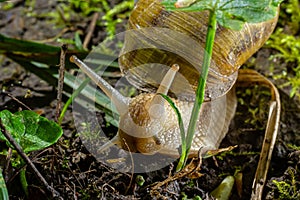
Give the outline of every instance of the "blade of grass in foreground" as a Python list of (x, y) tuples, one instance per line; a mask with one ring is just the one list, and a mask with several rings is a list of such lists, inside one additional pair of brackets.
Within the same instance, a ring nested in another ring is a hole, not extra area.
[(179, 162), (177, 168), (179, 170), (183, 168), (188, 158), (188, 156), (192, 143), (197, 123), (197, 121), (200, 111), (201, 106), (204, 100), (206, 82), (208, 74), (208, 70), (210, 65), (212, 54), (214, 40), (216, 32), (216, 27), (217, 23), (216, 19), (216, 15), (214, 11), (210, 11), (210, 13), (207, 33), (206, 38), (206, 42), (204, 58), (202, 68), (201, 75), (200, 75), (197, 89), (196, 93), (196, 97), (193, 108), (190, 121), (189, 124), (186, 139), (186, 151), (185, 153), (183, 152), (180, 159), (184, 160), (183, 165)]
[[(185, 133), (184, 126), (180, 111), (179, 110), (176, 106), (174, 102), (173, 102), (171, 98), (170, 99), (167, 95), (161, 94), (160, 95), (168, 102), (175, 112), (177, 116), (179, 126), (180, 130), (181, 138), (181, 155), (185, 155), (186, 151), (186, 138)], [(184, 161), (185, 156), (181, 156), (179, 160), (179, 162), (177, 166), (176, 171), (178, 171), (182, 168), (178, 168), (178, 166), (184, 166), (185, 164), (185, 159)]]
[(2, 170), (0, 167), (0, 199), (3, 200), (7, 200), (9, 199), (8, 194), (7, 187), (6, 187), (4, 179), (2, 174)]

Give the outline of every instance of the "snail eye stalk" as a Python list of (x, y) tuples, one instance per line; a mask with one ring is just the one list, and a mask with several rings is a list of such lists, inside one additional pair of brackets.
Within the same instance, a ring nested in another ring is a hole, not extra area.
[(92, 79), (92, 81), (96, 83), (100, 88), (112, 101), (116, 107), (118, 112), (119, 112), (120, 116), (128, 110), (128, 102), (129, 104), (128, 98), (125, 97), (121, 94), (108, 83), (102, 78), (97, 74), (82, 61), (74, 55), (70, 57), (70, 60), (71, 62), (76, 64), (84, 73)]

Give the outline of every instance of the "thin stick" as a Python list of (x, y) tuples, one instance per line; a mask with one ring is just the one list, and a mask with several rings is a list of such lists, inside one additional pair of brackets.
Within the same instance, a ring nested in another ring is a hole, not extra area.
[(5, 181), (8, 182), (9, 178), (8, 175), (8, 171), (10, 162), (12, 155), (12, 149), (10, 148), (9, 147), (7, 155), (6, 160), (5, 168), (3, 169), (3, 173)]
[(203, 147), (202, 145), (199, 149), (198, 154), (198, 163), (194, 170), (193, 171), (194, 174), (197, 170), (200, 170), (202, 163), (202, 151)]
[(58, 121), (61, 109), (62, 98), (63, 86), (64, 80), (65, 62), (65, 58), (68, 47), (66, 44), (63, 44), (61, 47), (60, 61), (59, 68), (59, 75), (57, 93), (57, 98), (56, 115), (56, 121)]
[(65, 12), (63, 10), (62, 6), (58, 5), (56, 8), (58, 12), (59, 16), (60, 16), (64, 23), (64, 24), (68, 24), (68, 21), (65, 16)]
[(130, 150), (130, 148), (127, 143), (125, 139), (123, 137), (124, 144), (125, 144), (128, 151), (129, 152), (132, 164), (132, 171), (129, 184), (125, 192), (125, 194), (127, 194), (131, 186), (133, 181), (134, 169), (134, 162), (132, 154)]
[(97, 12), (95, 13), (94, 14), (92, 20), (88, 28), (88, 32), (84, 40), (83, 44), (83, 48), (86, 49), (87, 49), (87, 47), (92, 37), (92, 35), (95, 29), (97, 20), (99, 17), (99, 13)]
[(18, 99), (9, 93), (5, 92), (1, 92), (4, 94), (5, 94), (18, 103), (25, 107), (26, 109), (30, 110), (32, 109)]
[(60, 197), (61, 199), (59, 192), (58, 192), (52, 187), (51, 187), (40, 173), (38, 170), (28, 157), (23, 151), (21, 147), (7, 131), (2, 122), (2, 120), (0, 117), (0, 128), (2, 133), (10, 143), (12, 145), (13, 145), (16, 150), (26, 163), (29, 167), (30, 166), (40, 181), (43, 183), (47, 190), (51, 192), (54, 198), (55, 197)]

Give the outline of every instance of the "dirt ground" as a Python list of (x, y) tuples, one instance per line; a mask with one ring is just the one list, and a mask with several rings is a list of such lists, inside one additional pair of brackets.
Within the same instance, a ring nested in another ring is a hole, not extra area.
[[(237, 88), (238, 105), (236, 114), (230, 126), (230, 130), (220, 146), (225, 147), (232, 145), (239, 145), (233, 151), (203, 160), (200, 172), (204, 175), (199, 178), (191, 179), (186, 177), (170, 182), (159, 189), (159, 195), (151, 195), (151, 188), (154, 183), (165, 180), (173, 170), (176, 163), (154, 172), (135, 174), (119, 172), (102, 164), (95, 159), (82, 143), (77, 133), (73, 120), (72, 110), (69, 109), (63, 122), (64, 135), (60, 138), (59, 142), (44, 150), (31, 153), (30, 157), (48, 183), (56, 189), (64, 199), (163, 199), (177, 199), (192, 198), (197, 195), (203, 199), (212, 199), (209, 194), (212, 190), (216, 188), (227, 175), (232, 175), (238, 170), (243, 174), (242, 185), (242, 195), (239, 195), (236, 188), (233, 189), (231, 199), (250, 199), (251, 189), (265, 130), (268, 108), (268, 103), (261, 94), (262, 88), (253, 87), (250, 92), (245, 88)], [(300, 178), (299, 166), (300, 162), (300, 150), (293, 149), (291, 145), (300, 146), (300, 106), (299, 101), (290, 98), (287, 91), (280, 90), (282, 109), (279, 133), (273, 154), (265, 188), (263, 199), (279, 199), (278, 190), (273, 180), (284, 181), (291, 184), (294, 180), (295, 187), (290, 187), (291, 192), (300, 192), (299, 182)], [(6, 94), (12, 95), (34, 110), (42, 110), (42, 115), (50, 119), (54, 119), (56, 100), (56, 89), (33, 74), (25, 71), (22, 67), (1, 55), (0, 82), (1, 89), (0, 100), (0, 110), (7, 109), (14, 112), (25, 108)], [(33, 16), (26, 15), (26, 7), (23, 1), (18, 1), (14, 8), (6, 11), (0, 10), (0, 33), (15, 38), (39, 41), (55, 37), (63, 29), (53, 27), (53, 24), (45, 23), (45, 18), (37, 18)], [(51, 195), (35, 176), (31, 169), (27, 167), (27, 176), (29, 187), (29, 196), (26, 197), (20, 185), (18, 174), (19, 170), (10, 166), (6, 172), (8, 176), (7, 185), (11, 199), (41, 199), (46, 198), (51, 199)], [(268, 73), (268, 55), (272, 54), (272, 50), (264, 48), (255, 54), (256, 60), (254, 68), (275, 82)], [(56, 7), (56, 1), (43, 1), (36, 1), (35, 9), (40, 13), (48, 12)], [(81, 31), (85, 34), (92, 17), (75, 22), (74, 28)], [(105, 30), (95, 30), (92, 42), (96, 44), (105, 37)], [(140, 187), (137, 182), (136, 178), (142, 176), (146, 182)], [(74, 30), (64, 33), (64, 37), (73, 37)], [(5, 163), (5, 156), (0, 156), (0, 164)], [(98, 120), (105, 122), (100, 111)], [(124, 30), (124, 24), (118, 26), (118, 31)], [(48, 44), (60, 46), (58, 42), (53, 41)], [(111, 127), (110, 132), (116, 132), (117, 128)], [(250, 112), (256, 108), (260, 109), (254, 114)], [(30, 96), (26, 95), (30, 90)]]

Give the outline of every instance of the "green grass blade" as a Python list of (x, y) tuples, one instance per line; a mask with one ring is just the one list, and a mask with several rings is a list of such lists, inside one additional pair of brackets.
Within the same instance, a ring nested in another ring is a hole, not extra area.
[(24, 168), (20, 170), (20, 175), (19, 173), (20, 177), (20, 180), (22, 188), (25, 193), (25, 194), (28, 198), (28, 183), (26, 177), (26, 168)]
[(186, 150), (186, 138), (185, 133), (184, 126), (180, 111), (179, 110), (175, 104), (172, 100), (172, 99), (167, 96), (168, 95), (160, 94), (164, 99), (168, 102), (175, 112), (177, 117), (180, 130), (181, 138), (181, 155), (178, 164), (176, 168), (176, 171), (180, 171), (185, 164)]
[(204, 58), (202, 68), (201, 75), (200, 75), (197, 89), (196, 94), (196, 99), (194, 104), (190, 121), (187, 133), (187, 139), (186, 137), (187, 147), (186, 152), (185, 157), (186, 155), (185, 161), (187, 160), (188, 156), (192, 143), (200, 111), (201, 106), (204, 100), (206, 81), (208, 74), (208, 68), (209, 70), (211, 60), (213, 47), (214, 39), (216, 31), (216, 15), (214, 12), (210, 12), (209, 22), (208, 27), (206, 39), (206, 42)]
[(47, 53), (60, 52), (60, 47), (57, 47), (30, 41), (16, 39), (7, 37), (1, 34), (0, 35), (0, 52), (4, 51), (7, 52), (20, 52), (35, 53), (39, 53), (43, 52)]
[(9, 198), (7, 188), (3, 177), (2, 170), (0, 167), (0, 200), (9, 200)]
[(84, 88), (90, 81), (90, 80), (88, 77), (87, 79), (83, 81), (79, 87), (74, 91), (65, 104), (58, 119), (58, 124), (61, 124), (68, 107), (70, 106), (73, 101)]

